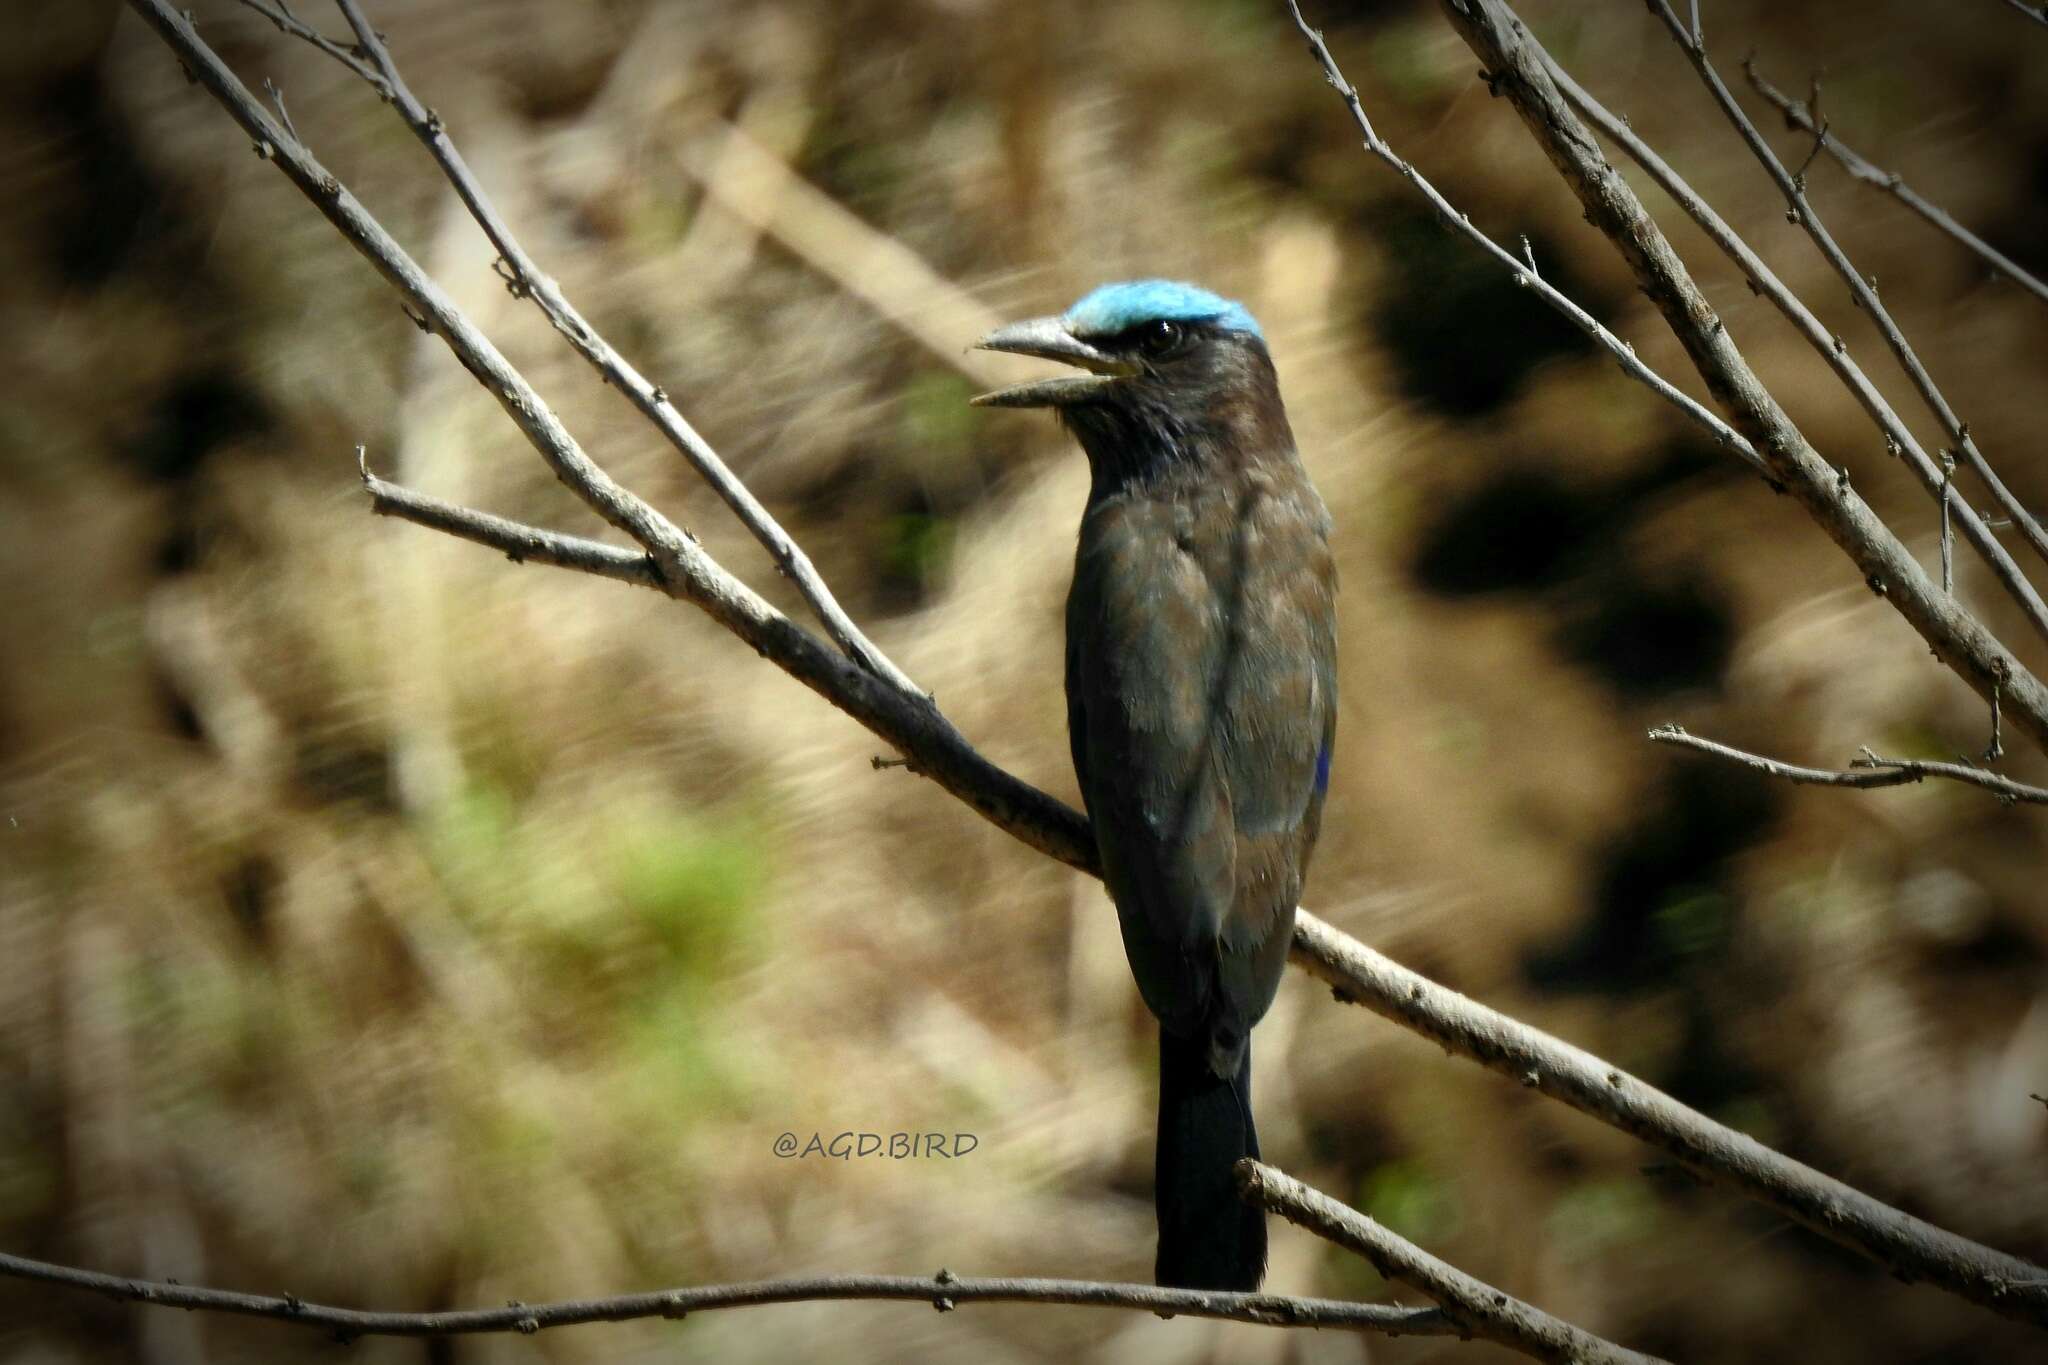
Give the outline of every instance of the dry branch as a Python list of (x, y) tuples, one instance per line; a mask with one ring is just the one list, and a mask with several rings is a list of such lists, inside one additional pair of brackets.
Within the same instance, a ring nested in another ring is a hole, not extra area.
[(1682, 392), (1637, 357), (1633, 346), (1610, 331), (1541, 276), (1532, 258), (1519, 259), (1478, 228), (1376, 132), (1357, 92), (1343, 76), (1319, 32), (1307, 23), (1296, 0), (1287, 0), (1295, 23), (1320, 63), (1326, 80), (1345, 100), (1364, 138), (1364, 147), (1414, 186), (1446, 227), (1466, 237), (1508, 270), (1518, 285), (1535, 290), (1539, 297), (1590, 339), (1614, 356), (1622, 369), (1707, 432), (1720, 445), (1733, 451), (1756, 471), (1769, 477), (1766, 465), (1747, 439), (1694, 399)]
[(1266, 1294), (1169, 1289), (1137, 1284), (1037, 1278), (962, 1278), (943, 1270), (933, 1277), (858, 1275), (795, 1278), (680, 1288), (591, 1299), (418, 1313), (352, 1309), (311, 1303), (290, 1295), (263, 1295), (102, 1274), (0, 1253), (0, 1275), (98, 1293), (121, 1301), (264, 1318), (327, 1331), (342, 1341), (364, 1336), (444, 1336), (514, 1332), (530, 1335), (544, 1328), (656, 1318), (681, 1319), (690, 1313), (782, 1303), (841, 1300), (892, 1300), (925, 1303), (945, 1312), (967, 1303), (1015, 1302), (1103, 1307), (1236, 1321), (1279, 1327), (1347, 1329), (1396, 1335), (1462, 1335), (1462, 1329), (1437, 1310)]
[(1880, 1263), (1904, 1280), (1922, 1280), (2021, 1320), (2048, 1327), (2048, 1270), (1945, 1231), (1883, 1203), (1720, 1124), (1602, 1059), (1436, 984), (1301, 911), (1293, 960), (1331, 986), (1339, 1000), (1361, 1006), (1666, 1152), (1693, 1173), (1762, 1202), (1811, 1230)]
[[(494, 547), (510, 555), (647, 583), (701, 608), (740, 639), (901, 752), (914, 768), (1025, 844), (1091, 874), (1098, 874), (1094, 845), (1083, 816), (983, 759), (925, 697), (857, 664), (767, 604), (658, 513), (610, 480), (582, 451), (532, 389), (360, 205), (295, 139), (287, 140), (262, 106), (165, 0), (130, 0), (190, 71), (356, 249), (368, 258), (479, 381), (487, 385), (561, 480), (639, 543), (647, 554), (577, 540), (439, 502), (364, 474), (375, 508)], [(1582, 1051), (1485, 1008), (1376, 954), (1303, 911), (1299, 917), (1294, 959), (1342, 993), (1456, 1052), (1663, 1148), (1694, 1168), (1801, 1221), (1901, 1274), (1916, 1275), (2025, 1320), (2048, 1324), (2048, 1272), (1933, 1228), (1721, 1127)], [(1773, 467), (1818, 459), (1802, 447), (1770, 452)], [(903, 1281), (902, 1298), (932, 1298), (928, 1281)], [(1970, 660), (1984, 655), (1974, 637), (1957, 646)], [(2040, 698), (2030, 693), (2032, 726), (2039, 735)]]
[(2048, 791), (1965, 763), (1882, 757), (1866, 749), (1845, 771), (1811, 768), (1756, 754), (1688, 733), (1680, 727), (1667, 725), (1651, 729), (1646, 735), (1652, 741), (1699, 751), (1797, 784), (1860, 789), (1882, 788), (1914, 784), (1929, 779), (1942, 779), (1980, 787), (2009, 803), (2048, 804)]
[(1660, 1359), (1624, 1348), (1564, 1321), (1475, 1278), (1404, 1240), (1368, 1217), (1268, 1165), (1247, 1157), (1236, 1164), (1237, 1179), (1247, 1196), (1279, 1215), (1367, 1259), (1385, 1278), (1406, 1283), (1433, 1300), (1449, 1319), (1471, 1335), (1543, 1361), (1589, 1365), (1660, 1365)]
[[(1876, 287), (1859, 272), (1825, 226), (1805, 193), (1803, 175), (1788, 172), (1743, 110), (1707, 56), (1704, 43), (1696, 30), (1687, 30), (1665, 0), (1650, 0), (1651, 8), (1686, 55), (1722, 111), (1786, 199), (1792, 221), (1802, 227), (1846, 285), (1856, 306), (1867, 314), (1926, 405), (1965, 460), (2015, 518), (2032, 520), (1995, 474), (1971, 436), (1968, 424), (1960, 419), (1881, 300)], [(1825, 141), (1824, 136), (1816, 140), (1816, 152)], [(2037, 543), (2037, 551), (2048, 545), (2046, 540)]]

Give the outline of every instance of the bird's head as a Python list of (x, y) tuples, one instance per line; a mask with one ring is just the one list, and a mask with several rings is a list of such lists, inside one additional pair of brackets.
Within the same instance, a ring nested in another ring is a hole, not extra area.
[(980, 339), (977, 348), (1057, 360), (1084, 372), (1019, 384), (975, 397), (977, 406), (1054, 407), (1097, 464), (1149, 464), (1161, 457), (1198, 457), (1206, 450), (1291, 448), (1272, 365), (1259, 324), (1241, 304), (1190, 284), (1155, 279), (1105, 284), (1087, 294), (1063, 314), (1009, 324)]

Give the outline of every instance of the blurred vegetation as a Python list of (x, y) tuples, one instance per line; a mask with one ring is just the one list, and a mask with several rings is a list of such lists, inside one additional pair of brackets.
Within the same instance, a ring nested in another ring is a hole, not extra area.
[[(48, 6), (4, 56), (0, 308), (17, 343), (0, 385), (0, 566), (9, 657), (0, 690), (0, 1246), (98, 1269), (395, 1308), (445, 1307), (832, 1270), (1146, 1276), (1153, 1043), (1100, 888), (1036, 857), (910, 775), (870, 767), (875, 741), (689, 611), (651, 594), (505, 561), (365, 512), (352, 447), (391, 477), (510, 515), (595, 534), (492, 404), (123, 10)], [(1310, 905), (1406, 963), (1588, 1047), (1793, 1154), (1962, 1233), (2048, 1257), (2048, 930), (2042, 817), (1938, 786), (1859, 795), (1784, 788), (1643, 742), (1662, 720), (1804, 761), (1982, 749), (1985, 716), (1821, 536), (1427, 218), (1371, 159), (1274, 5), (896, 0), (472, 5), (390, 0), (377, 21), (531, 250), (773, 506), (888, 648), (993, 759), (1068, 798), (1059, 618), (1084, 472), (1049, 421), (973, 410), (969, 319), (1049, 312), (1105, 277), (1189, 276), (1246, 299), (1272, 337), (1298, 436), (1341, 529), (1345, 713)], [(1726, 1195), (1690, 1186), (1637, 1145), (1291, 980), (1261, 1034), (1261, 1129), (1271, 1158), (1481, 1276), (1606, 1335), (1685, 1361), (2006, 1361), (2039, 1352), (2009, 1324), (1878, 1271)], [(2048, 38), (1995, 4), (1828, 11), (1747, 0), (1707, 7), (1709, 40), (1793, 86), (1822, 65), (1837, 130), (2021, 260), (2048, 267)], [(342, 70), (233, 4), (208, 0), (198, 22), (250, 83), (276, 79), (305, 138), (535, 380), (594, 454), (794, 613), (796, 598), (675, 457), (489, 272), (490, 252), (395, 118)], [(825, 1304), (481, 1342), (357, 1342), (351, 1360), (794, 1359), (1391, 1361), (1501, 1358), (1483, 1346), (1342, 1338), (1088, 1313)], [(1686, 384), (1678, 349), (1430, 4), (1311, 5), (1381, 128), (1489, 232), (1530, 238), (1542, 270)], [(1814, 193), (2022, 497), (2048, 504), (2037, 434), (2048, 312), (1822, 163)], [(1526, 5), (1552, 50), (1691, 176), (1861, 355), (1904, 414), (1919, 408), (1640, 6)], [(326, 1359), (334, 1347), (274, 1325), (146, 1311), (0, 1282), (0, 1358), (24, 1361)], [(1815, 359), (1684, 225), (1667, 222), (1720, 312), (1799, 422), (1932, 564), (1937, 519)], [(971, 1131), (960, 1160), (782, 1160), (778, 1135)], [(1386, 1294), (1363, 1263), (1276, 1227), (1272, 1288)], [(799, 178), (778, 190), (728, 155), (733, 126)], [(1962, 555), (1958, 589), (2043, 663)], [(874, 243), (912, 251), (932, 278), (906, 286)]]

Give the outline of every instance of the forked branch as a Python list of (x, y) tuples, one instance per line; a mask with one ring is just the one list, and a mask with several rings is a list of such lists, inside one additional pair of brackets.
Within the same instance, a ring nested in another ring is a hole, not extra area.
[[(1526, 27), (1501, 0), (1441, 0), (1446, 14), (1485, 65), (1491, 87), (1507, 98), (1580, 201), (1590, 222), (1616, 245), (1646, 294), (1656, 304), (1713, 395), (1764, 459), (1775, 482), (1791, 493), (1855, 564), (1872, 590), (1886, 597), (1940, 659), (1988, 702), (2002, 690), (2007, 713), (2036, 743), (2048, 749), (2048, 691), (1992, 632), (1926, 574), (1901, 542), (1851, 486), (1845, 473), (1823, 460), (1752, 370), (1724, 325), (1623, 175), (1606, 160), (1590, 130), (1568, 104), (1550, 73), (1551, 61)], [(1652, 0), (1668, 16), (1668, 5)]]

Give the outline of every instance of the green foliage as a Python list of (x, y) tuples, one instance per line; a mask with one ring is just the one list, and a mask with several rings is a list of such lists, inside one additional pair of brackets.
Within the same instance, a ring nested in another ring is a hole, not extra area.
[(1361, 1189), (1359, 1208), (1391, 1231), (1424, 1247), (1440, 1244), (1455, 1234), (1463, 1218), (1457, 1195), (1451, 1184), (1419, 1161), (1402, 1159), (1382, 1164), (1368, 1175)]
[(904, 444), (922, 450), (962, 450), (971, 444), (985, 423), (985, 410), (970, 405), (969, 400), (977, 390), (965, 377), (951, 370), (927, 369), (912, 375), (902, 388), (899, 401)]
[(467, 790), (425, 822), (423, 840), (452, 900), (469, 915), (494, 923), (494, 934), (516, 956), (519, 973), (546, 983), (533, 1008), (556, 1024), (552, 1036), (578, 1053), (579, 1063), (616, 1079), (613, 1090), (641, 1110), (661, 1111), (671, 1123), (686, 1108), (731, 1091), (716, 1060), (712, 1016), (721, 982), (732, 975), (766, 891), (766, 859), (757, 820), (745, 810), (699, 811), (645, 801), (645, 793), (623, 793), (607, 805), (561, 814), (522, 813), (502, 790), (480, 785)]
[(1579, 1263), (1643, 1242), (1654, 1233), (1660, 1214), (1654, 1197), (1638, 1175), (1604, 1177), (1583, 1181), (1566, 1190), (1552, 1205), (1544, 1220), (1542, 1243), (1568, 1262)]
[(882, 563), (891, 575), (924, 586), (929, 585), (943, 570), (950, 558), (956, 530), (952, 519), (927, 513), (910, 512), (889, 517), (883, 524)]
[(1685, 888), (1665, 900), (1652, 915), (1653, 933), (1661, 951), (1673, 959), (1683, 961), (1714, 958), (1726, 950), (1735, 923), (1735, 906), (1726, 893), (1713, 887)]

